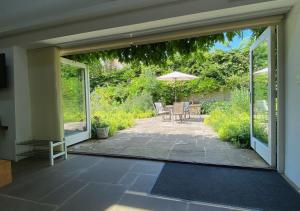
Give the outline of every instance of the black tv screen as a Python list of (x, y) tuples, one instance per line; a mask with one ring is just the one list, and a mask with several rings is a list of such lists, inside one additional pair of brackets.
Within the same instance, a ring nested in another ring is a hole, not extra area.
[(5, 54), (0, 54), (0, 89), (5, 88), (9, 87), (8, 86), (8, 78), (5, 59)]

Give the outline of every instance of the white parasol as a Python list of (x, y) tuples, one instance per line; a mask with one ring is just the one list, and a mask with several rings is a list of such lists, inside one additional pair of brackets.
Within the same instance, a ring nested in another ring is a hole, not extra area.
[(188, 74), (176, 71), (173, 72), (165, 75), (163, 75), (157, 78), (158, 80), (165, 81), (169, 81), (174, 82), (174, 87), (175, 103), (176, 101), (176, 82), (179, 81), (187, 81), (192, 80), (198, 78), (198, 77)]

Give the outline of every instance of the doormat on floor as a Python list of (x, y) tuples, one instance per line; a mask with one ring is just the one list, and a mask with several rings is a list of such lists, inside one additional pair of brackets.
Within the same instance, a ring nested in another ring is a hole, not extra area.
[(280, 211), (300, 211), (300, 194), (290, 186), (280, 174), (275, 171), (267, 170), (248, 169), (225, 167), (187, 164), (171, 163), (166, 163), (151, 192), (152, 194), (178, 198), (189, 200), (234, 206), (245, 208), (249, 208), (261, 210)]

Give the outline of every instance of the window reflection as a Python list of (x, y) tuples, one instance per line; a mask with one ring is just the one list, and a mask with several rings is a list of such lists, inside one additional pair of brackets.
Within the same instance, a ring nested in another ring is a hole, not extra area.
[(268, 119), (269, 115), (268, 104), (269, 106), (268, 97), (268, 71), (269, 73), (268, 66), (268, 43), (269, 42), (265, 41), (261, 43), (257, 47), (253, 52), (253, 134), (255, 138), (262, 142), (266, 144), (268, 143), (268, 126), (269, 124)]
[(66, 64), (61, 64), (61, 70), (62, 92), (63, 109), (64, 123), (64, 132), (66, 136), (78, 133), (87, 130), (86, 104), (85, 81), (85, 75), (84, 69), (74, 66)]

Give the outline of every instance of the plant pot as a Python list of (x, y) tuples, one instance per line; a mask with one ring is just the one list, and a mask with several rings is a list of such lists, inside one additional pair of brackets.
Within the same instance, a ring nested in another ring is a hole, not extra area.
[(109, 131), (109, 127), (105, 127), (103, 128), (97, 128), (96, 130), (97, 138), (101, 139), (105, 139), (108, 138)]

